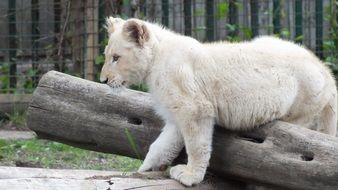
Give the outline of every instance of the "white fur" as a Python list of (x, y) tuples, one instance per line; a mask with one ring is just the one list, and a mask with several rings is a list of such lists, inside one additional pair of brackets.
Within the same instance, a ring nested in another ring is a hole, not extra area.
[[(263, 37), (257, 38), (250, 42), (235, 43), (217, 42), (219, 43), (202, 44), (194, 39), (177, 34), (164, 29), (158, 25), (143, 21), (137, 20), (140, 25), (144, 24), (148, 30), (150, 38), (142, 47), (138, 47), (123, 36), (123, 31), (116, 25), (114, 33), (110, 35), (109, 43), (106, 50), (106, 61), (111, 60), (111, 56), (117, 52), (122, 55), (121, 63), (112, 68), (104, 67), (101, 76), (102, 80), (108, 79), (114, 81), (110, 74), (114, 73), (127, 81), (140, 82), (146, 82), (156, 102), (155, 110), (168, 122), (158, 139), (152, 144), (143, 164), (138, 171), (146, 171), (152, 169), (157, 169), (162, 165), (169, 165), (182, 148), (184, 143), (188, 156), (188, 165), (179, 165), (171, 168), (170, 176), (189, 186), (202, 181), (210, 158), (213, 128), (215, 123), (229, 129), (249, 129), (277, 119), (307, 127), (311, 127), (314, 119), (318, 120), (320, 128), (315, 129), (331, 135), (336, 135), (337, 113), (337, 97), (335, 81), (327, 68), (311, 52), (300, 46), (290, 42), (271, 37)], [(123, 23), (120, 27), (124, 24), (128, 24), (128, 20)], [(129, 69), (120, 69), (124, 67)]]

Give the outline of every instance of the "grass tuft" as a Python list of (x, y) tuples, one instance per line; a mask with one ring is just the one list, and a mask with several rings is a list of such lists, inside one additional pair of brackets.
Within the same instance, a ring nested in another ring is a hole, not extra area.
[(128, 129), (129, 128), (125, 128), (125, 132), (128, 140), (129, 145), (130, 145), (138, 159), (141, 159), (140, 155), (137, 149), (137, 146), (132, 135)]
[(126, 157), (115, 155), (95, 152), (69, 146), (61, 143), (38, 139), (34, 139), (30, 140), (0, 140), (0, 165), (5, 166), (17, 166), (36, 167), (51, 168), (74, 169), (84, 169), (107, 170), (128, 172), (129, 171), (135, 171), (142, 164), (141, 160), (133, 159)]

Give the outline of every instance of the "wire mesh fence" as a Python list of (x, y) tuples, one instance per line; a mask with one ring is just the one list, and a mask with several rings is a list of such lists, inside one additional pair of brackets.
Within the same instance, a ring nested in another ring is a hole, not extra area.
[(0, 57), (0, 93), (31, 93), (38, 82), (41, 75), (50, 70), (56, 70), (92, 80), (96, 80), (100, 69), (104, 61), (102, 54), (107, 38), (103, 26), (105, 17), (113, 15), (124, 18), (135, 17), (159, 23), (179, 33), (193, 37), (203, 42), (209, 41), (224, 40), (233, 42), (250, 39), (260, 35), (273, 35), (300, 43), (307, 47), (323, 60), (328, 63), (335, 73), (338, 69), (338, 51), (337, 0), (183, 0), (50, 0), (0, 0)]

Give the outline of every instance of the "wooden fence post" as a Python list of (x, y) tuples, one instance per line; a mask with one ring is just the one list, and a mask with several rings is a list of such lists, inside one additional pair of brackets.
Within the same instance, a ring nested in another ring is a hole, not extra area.
[(205, 40), (206, 32), (206, 23), (205, 14), (206, 16), (205, 9), (205, 1), (203, 0), (193, 0), (193, 34), (192, 32), (193, 37), (199, 40), (203, 41)]
[(323, 40), (327, 40), (329, 39), (330, 23), (329, 19), (325, 17), (327, 16), (326, 15), (330, 14), (331, 11), (333, 11), (333, 8), (336, 8), (331, 6), (331, 1), (333, 0), (322, 0), (323, 2), (322, 6), (323, 14), (323, 26), (322, 24), (323, 30)]
[(279, 34), (281, 31), (281, 15), (282, 17), (281, 13), (282, 9), (281, 1), (279, 0), (273, 0), (273, 12), (272, 10), (273, 18), (273, 33), (275, 34)]
[(287, 32), (287, 33), (280, 35), (284, 38), (285, 38), (293, 40), (295, 37), (295, 3), (294, 1), (282, 0), (280, 6), (280, 27), (282, 34), (283, 32)]
[(303, 30), (302, 25), (302, 14), (303, 10), (302, 9), (302, 4), (303, 4), (302, 0), (295, 0), (295, 41), (299, 43), (303, 42), (302, 41)]
[[(163, 0), (161, 5), (162, 11), (162, 23), (163, 25), (168, 27), (169, 25), (169, 1), (167, 0)], [(155, 9), (156, 11), (156, 6)]]
[[(39, 21), (40, 21), (39, 4), (39, 0), (32, 0), (31, 3), (32, 9), (31, 7), (32, 23), (31, 27), (32, 31), (32, 39), (31, 37), (32, 45), (32, 68), (33, 70), (37, 70), (39, 62), (39, 40), (38, 40), (40, 36)], [(37, 86), (38, 80), (38, 78), (34, 76), (33, 83), (36, 87)]]
[(229, 17), (228, 21), (230, 26), (234, 27), (233, 29), (228, 31), (228, 35), (231, 37), (236, 37), (239, 31), (238, 14), (238, 7), (237, 3), (239, 3), (234, 1), (235, 0), (230, 0), (229, 3), (229, 12), (228, 17)]
[[(316, 0), (315, 3), (315, 28), (316, 32), (315, 33), (315, 51), (317, 56), (321, 58), (323, 58), (323, 33), (324, 17), (323, 10), (324, 12), (323, 5), (323, 1), (321, 0)], [(313, 40), (312, 38), (311, 40)]]
[[(55, 33), (54, 40), (54, 44), (58, 44), (60, 38), (59, 34), (60, 36), (61, 20), (61, 0), (54, 0), (53, 4), (54, 14), (54, 35)], [(55, 70), (59, 70), (59, 59), (57, 55), (58, 53), (58, 48), (56, 47), (54, 47), (53, 60), (54, 64), (53, 62), (54, 68)]]
[(168, 13), (168, 1), (166, 0), (161, 1), (159, 0), (146, 0), (145, 2), (145, 6), (143, 9), (144, 13), (148, 21), (163, 23), (161, 24), (168, 27)]
[[(7, 39), (8, 34), (8, 30), (4, 29), (7, 28), (8, 26), (8, 21), (7, 23), (8, 18), (3, 16), (1, 17), (0, 18), (0, 28), (1, 28), (4, 30), (0, 30), (0, 42), (1, 40), (0, 47), (0, 61), (8, 61), (8, 49), (7, 51), (8, 45), (8, 37)], [(5, 8), (0, 9), (0, 15), (5, 15), (9, 12), (8, 11), (5, 7), (10, 7), (8, 5), (9, 1), (3, 1), (5, 0), (1, 1), (0, 2), (0, 7), (4, 7)]]
[[(39, 19), (38, 28), (40, 32), (39, 42), (39, 47), (40, 47), (39, 51), (39, 55), (43, 57), (45, 56), (46, 48), (52, 44), (53, 42), (53, 37), (49, 35), (54, 32), (54, 23), (53, 19), (55, 18), (54, 15), (54, 0), (40, 0), (39, 3), (39, 9), (36, 11), (39, 11)], [(70, 48), (65, 48), (65, 50), (70, 49)], [(67, 54), (66, 51), (65, 51), (65, 54)]]
[(175, 31), (179, 33), (184, 34), (185, 30), (184, 29), (184, 20), (185, 22), (184, 13), (184, 2), (182, 1), (169, 0), (169, 7), (171, 11), (169, 11), (170, 18), (169, 21), (169, 26)]
[(303, 26), (302, 24), (303, 30), (303, 42), (305, 46), (314, 51), (316, 46), (316, 25), (315, 27), (316, 21), (316, 15), (314, 14), (316, 9), (315, 10), (315, 5), (316, 1), (303, 1), (302, 7), (303, 9)]
[(214, 23), (215, 19), (214, 14), (214, 0), (207, 0), (206, 3), (206, 21), (207, 41), (211, 41), (215, 40), (214, 29)]
[(94, 0), (87, 0), (86, 3), (85, 16), (86, 14), (86, 34), (87, 38), (86, 49), (85, 70), (85, 78), (89, 80), (94, 80), (95, 73), (94, 69), (94, 65), (95, 59), (98, 54), (98, 35), (97, 37), (98, 31), (98, 1)]
[(253, 36), (252, 35), (252, 32), (250, 32), (250, 28), (252, 27), (251, 22), (251, 11), (250, 0), (238, 0), (241, 6), (241, 7), (238, 8), (238, 20), (239, 30), (239, 34), (241, 38), (246, 40)]
[(258, 36), (259, 34), (258, 28), (259, 30), (258, 21), (258, 9), (259, 3), (258, 5), (258, 0), (251, 0), (250, 4), (251, 8), (251, 29), (253, 37)]
[(9, 72), (9, 79), (10, 77), (9, 84), (10, 92), (14, 92), (14, 90), (16, 87), (17, 80), (16, 76), (17, 72), (16, 58), (17, 50), (17, 46), (16, 31), (17, 33), (16, 26), (16, 0), (8, 0), (8, 26), (9, 32), (8, 30), (9, 40), (9, 65), (10, 63)]
[[(71, 5), (71, 10), (72, 14), (71, 15), (69, 29), (72, 35), (70, 45), (71, 43), (72, 56), (73, 68), (74, 74), (84, 77), (84, 68), (85, 60), (84, 62), (85, 56), (84, 52), (85, 50), (84, 46), (85, 47), (86, 43), (84, 33), (85, 29), (84, 16), (84, 12), (85, 2), (83, 1), (73, 1)], [(59, 1), (61, 0), (56, 0)]]
[(192, 4), (191, 0), (185, 0), (184, 3), (184, 32), (185, 35), (191, 36), (192, 32), (191, 29), (192, 31), (192, 13), (191, 8), (192, 10), (191, 2)]
[(273, 5), (272, 1), (259, 1), (258, 12), (258, 31), (259, 35), (265, 35), (272, 34), (273, 30), (272, 15)]
[(227, 34), (227, 27), (228, 20), (229, 4), (227, 0), (216, 0), (215, 3), (215, 39), (220, 40), (226, 40)]
[[(26, 34), (30, 34), (32, 31), (32, 24), (26, 21), (32, 18), (32, 13), (31, 9), (32, 9), (31, 1), (25, 0), (27, 1), (17, 1), (16, 4), (17, 10), (21, 10), (20, 11), (16, 11), (16, 17), (17, 34), (18, 48), (19, 50), (17, 55), (18, 59), (18, 61), (25, 61), (25, 58), (30, 58), (32, 54), (31, 50), (32, 48), (32, 41), (31, 37)], [(20, 74), (20, 65), (18, 65), (18, 71)]]

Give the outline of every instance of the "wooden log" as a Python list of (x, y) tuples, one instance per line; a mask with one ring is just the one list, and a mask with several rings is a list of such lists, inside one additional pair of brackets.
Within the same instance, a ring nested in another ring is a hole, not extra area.
[[(2, 189), (21, 190), (23, 189), (28, 190), (44, 190), (53, 187), (52, 190), (68, 190), (83, 189), (87, 190), (92, 189), (109, 190), (107, 189), (116, 190), (137, 189), (144, 190), (171, 189), (180, 190), (188, 189), (176, 181), (168, 178), (166, 173), (160, 172), (134, 173), (104, 171), (88, 170), (76, 170), (54, 169), (8, 167), (0, 166), (0, 186)], [(223, 189), (229, 187), (219, 180), (215, 184), (215, 181), (210, 181), (193, 188), (188, 188), (192, 190), (196, 190)], [(237, 188), (232, 188), (229, 190), (239, 190), (240, 186)]]
[[(88, 149), (123, 155), (136, 158), (144, 158), (150, 145), (158, 135), (163, 124), (160, 118), (156, 116), (152, 108), (153, 103), (151, 97), (146, 93), (129, 90), (113, 91), (106, 85), (88, 81), (57, 72), (51, 71), (42, 77), (34, 94), (33, 99), (28, 109), (28, 126), (41, 137)], [(214, 134), (213, 151), (210, 163), (210, 170), (222, 176), (229, 176), (235, 179), (263, 184), (284, 189), (319, 190), (317, 189), (334, 190), (338, 189), (338, 140), (334, 137), (329, 136), (297, 126), (283, 122), (277, 121), (258, 128), (250, 132), (235, 133), (216, 126), (215, 134)]]

